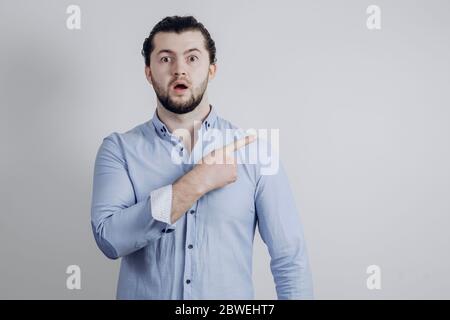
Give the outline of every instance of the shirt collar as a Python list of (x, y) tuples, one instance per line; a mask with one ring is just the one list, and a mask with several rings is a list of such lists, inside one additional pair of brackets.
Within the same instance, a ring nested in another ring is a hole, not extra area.
[[(171, 133), (168, 129), (166, 125), (160, 120), (157, 114), (156, 108), (153, 115), (151, 121), (158, 136), (162, 139), (170, 141), (177, 142), (178, 138)], [(214, 108), (210, 103), (210, 111), (207, 116), (202, 122), (202, 127), (198, 130), (202, 130), (202, 132), (207, 132), (216, 126), (217, 122), (217, 115)]]

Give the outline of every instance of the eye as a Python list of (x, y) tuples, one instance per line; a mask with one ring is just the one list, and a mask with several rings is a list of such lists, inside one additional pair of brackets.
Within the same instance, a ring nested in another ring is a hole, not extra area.
[(170, 60), (171, 58), (167, 56), (165, 56), (161, 58), (160, 61), (164, 63), (170, 62)]
[(194, 62), (198, 60), (198, 57), (194, 55), (192, 55), (188, 57), (188, 61), (190, 62)]

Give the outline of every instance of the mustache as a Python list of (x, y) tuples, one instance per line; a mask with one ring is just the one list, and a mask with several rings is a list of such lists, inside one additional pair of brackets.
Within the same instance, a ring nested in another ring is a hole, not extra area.
[(178, 81), (182, 81), (186, 82), (190, 87), (191, 85), (191, 81), (189, 79), (180, 77), (181, 78), (176, 78), (171, 81), (170, 80), (169, 86), (173, 85), (174, 83)]

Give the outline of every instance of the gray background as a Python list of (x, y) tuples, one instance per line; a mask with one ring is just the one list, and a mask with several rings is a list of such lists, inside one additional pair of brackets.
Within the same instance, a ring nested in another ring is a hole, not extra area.
[[(96, 247), (90, 227), (90, 208), (93, 166), (96, 152), (103, 138), (113, 131), (123, 132), (149, 119), (155, 107), (155, 97), (144, 76), (144, 64), (140, 52), (142, 42), (154, 24), (166, 15), (192, 14), (205, 24), (216, 41), (218, 53), (218, 75), (209, 87), (210, 99), (221, 116), (244, 128), (280, 128), (282, 159), (286, 166), (304, 225), (317, 299), (450, 298), (450, 169), (450, 62), (450, 1), (442, 1), (96, 1), (12, 1), (0, 0), (0, 173), (0, 298), (114, 299), (120, 261), (107, 260)], [(259, 236), (255, 239), (254, 278), (256, 299), (276, 298), (267, 251)], [(82, 290), (67, 290), (65, 269), (72, 264), (80, 265), (82, 272)], [(368, 290), (366, 286), (366, 267), (372, 264), (380, 265), (382, 272), (382, 290)], [(381, 31), (371, 31), (366, 28), (366, 9), (371, 3), (381, 7)], [(81, 30), (68, 31), (66, 9), (71, 3), (81, 6)]]

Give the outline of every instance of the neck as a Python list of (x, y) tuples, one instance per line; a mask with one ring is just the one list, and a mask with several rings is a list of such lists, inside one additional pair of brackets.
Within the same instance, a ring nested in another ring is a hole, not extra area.
[[(185, 146), (190, 152), (197, 139), (197, 132), (203, 121), (208, 115), (210, 111), (210, 106), (205, 92), (205, 94), (201, 102), (193, 111), (183, 114), (177, 114), (167, 110), (160, 103), (157, 99), (157, 114), (159, 118), (166, 126), (169, 131), (183, 140)], [(178, 129), (185, 129), (183, 130), (176, 130)]]

